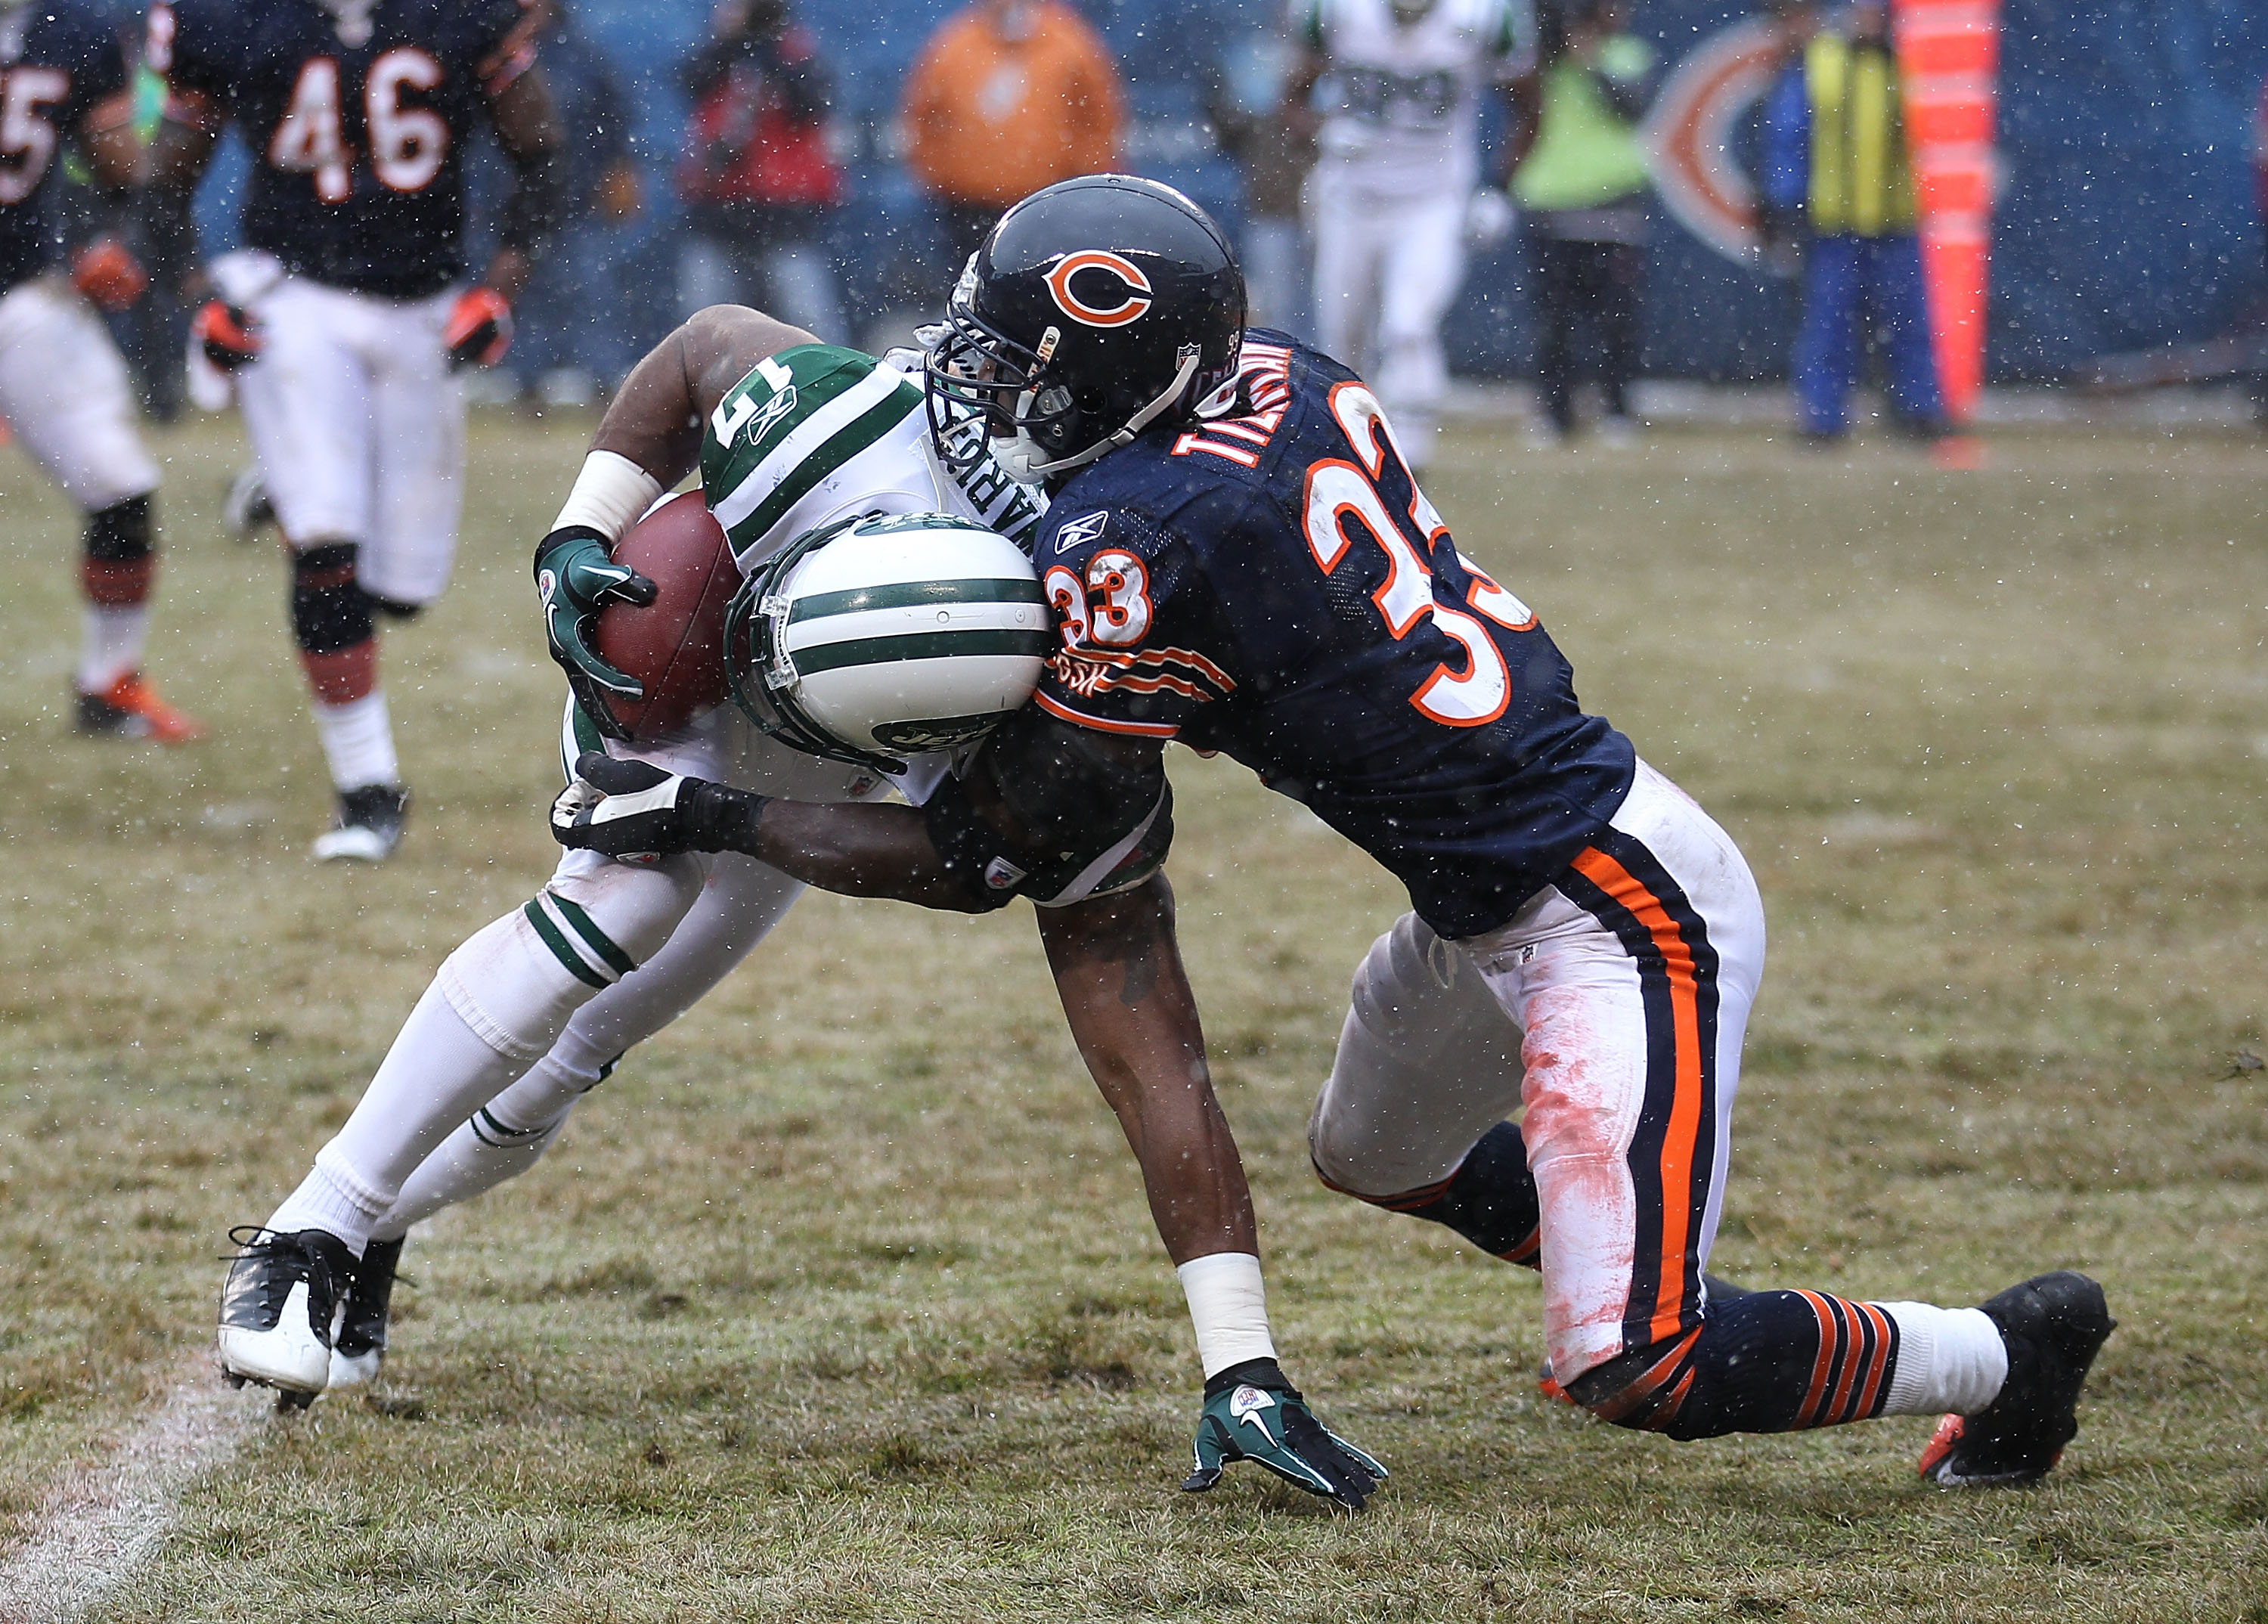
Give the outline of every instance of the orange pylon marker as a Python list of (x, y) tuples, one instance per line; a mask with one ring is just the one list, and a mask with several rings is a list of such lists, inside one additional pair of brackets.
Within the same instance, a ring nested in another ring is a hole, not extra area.
[(1997, 166), (1994, 131), (1999, 27), (1998, 0), (1894, 0), (1895, 30), (1915, 179), (1933, 343), (1947, 412), (1955, 424), (1971, 421), (1982, 384), (1988, 290), (1991, 213)]

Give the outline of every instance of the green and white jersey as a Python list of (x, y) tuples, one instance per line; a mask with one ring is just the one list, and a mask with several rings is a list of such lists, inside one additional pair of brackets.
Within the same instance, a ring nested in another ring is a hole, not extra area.
[(957, 476), (933, 454), (922, 384), (887, 362), (842, 346), (799, 345), (762, 360), (725, 395), (704, 429), (699, 461), (704, 500), (726, 533), (743, 573), (795, 538), (839, 519), (860, 513), (946, 513), (986, 525), (1029, 551), (1045, 503), (1037, 490), (1013, 483), (988, 457)]

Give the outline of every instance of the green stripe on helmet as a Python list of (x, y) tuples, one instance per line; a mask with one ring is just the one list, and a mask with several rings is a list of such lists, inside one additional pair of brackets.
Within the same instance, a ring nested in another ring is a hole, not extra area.
[(816, 594), (796, 601), (788, 620), (792, 624), (846, 613), (956, 602), (1005, 602), (1045, 607), (1047, 600), (1037, 581), (1027, 579), (960, 579), (903, 583)]
[(848, 639), (792, 650), (789, 657), (799, 675), (806, 676), (842, 668), (907, 661), (987, 655), (1019, 655), (1042, 659), (1050, 652), (1054, 639), (1046, 630), (973, 629)]

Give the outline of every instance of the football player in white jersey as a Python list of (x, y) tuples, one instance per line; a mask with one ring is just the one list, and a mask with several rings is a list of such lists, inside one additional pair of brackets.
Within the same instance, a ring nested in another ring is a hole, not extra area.
[[(444, 962), (350, 1118), (232, 1267), (220, 1315), (225, 1370), (300, 1398), (373, 1377), (383, 1352), (389, 1289), (403, 1238), (413, 1224), (534, 1165), (578, 1102), (627, 1050), (662, 1030), (732, 971), (783, 917), (805, 887), (772, 867), (737, 854), (637, 864), (570, 851), (536, 897), (472, 935)], [(644, 359), (617, 396), (536, 564), (553, 647), (577, 688), (562, 726), (564, 767), (589, 750), (821, 803), (878, 797), (890, 787), (875, 767), (819, 758), (770, 739), (728, 702), (642, 749), (608, 735), (606, 694), (630, 683), (594, 658), (584, 640), (590, 617), (607, 602), (651, 598), (651, 586), (608, 557), (611, 546), (698, 457), (703, 496), (748, 572), (797, 538), (853, 514), (946, 513), (983, 525), (1027, 548), (1043, 501), (989, 463), (948, 473), (932, 451), (920, 378), (742, 308), (718, 306), (697, 314)], [(687, 377), (703, 377), (723, 402), (699, 429), (657, 431), (656, 420), (682, 424)], [(333, 1340), (332, 1305), (352, 1298)]]
[(1319, 160), (1311, 178), (1318, 348), (1366, 377), (1392, 416), (1412, 467), (1425, 463), (1448, 377), (1440, 328), (1464, 277), (1469, 220), (1477, 237), (1500, 236), (1510, 223), (1502, 188), (1520, 154), (1512, 143), (1486, 188), (1480, 187), (1479, 103), (1484, 90), (1506, 94), (1535, 70), (1535, 26), (1530, 0), (1293, 0), (1292, 31), (1307, 56), (1286, 96), (1292, 107), (1311, 104), (1322, 115)]

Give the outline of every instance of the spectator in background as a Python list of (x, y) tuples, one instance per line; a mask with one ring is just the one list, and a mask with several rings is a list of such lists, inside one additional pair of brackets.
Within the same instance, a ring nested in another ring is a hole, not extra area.
[(1057, 181), (1118, 166), (1124, 100), (1116, 63), (1101, 39), (1064, 0), (976, 0), (945, 22), (930, 39), (905, 88), (902, 107), (909, 164), (917, 180), (942, 209), (948, 245), (956, 272), (1008, 205)]
[(1573, 432), (1578, 330), (1589, 328), (1603, 404), (1598, 435), (1607, 444), (1631, 444), (1638, 434), (1626, 397), (1638, 370), (1646, 239), (1648, 169), (1638, 129), (1653, 91), (1657, 58), (1653, 48), (1630, 33), (1624, 0), (1572, 0), (1557, 41), (1546, 41), (1545, 64), (1534, 90), (1536, 137), (1511, 188), (1523, 209), (1533, 275), (1532, 293), (1543, 331), (1537, 360), (1543, 417), (1537, 432), (1561, 444)]
[(567, 0), (534, 0), (528, 9), (544, 20), (537, 44), (565, 141), (562, 225), (550, 254), (539, 263), (517, 307), (515, 341), (508, 366), (524, 396), (539, 395), (552, 404), (580, 404), (619, 381), (636, 358), (614, 313), (617, 306), (616, 270), (622, 250), (597, 229), (623, 225), (639, 213), (643, 202), (639, 175), (630, 151), (630, 114), (613, 65), (576, 27)]
[(1277, 33), (1253, 31), (1239, 38), (1206, 78), (1204, 110), (1223, 150), (1238, 165), (1244, 184), (1244, 225), (1238, 248), (1247, 284), (1249, 324), (1288, 333), (1304, 342), (1311, 342), (1309, 249), (1301, 217), (1301, 189), (1316, 157), (1317, 115), (1307, 106), (1284, 107), (1284, 92), (1295, 63), (1295, 50)]
[(683, 314), (718, 303), (752, 303), (829, 343), (847, 337), (834, 268), (823, 244), (826, 220), (841, 202), (841, 176), (828, 145), (826, 122), (832, 93), (831, 76), (806, 32), (792, 25), (786, 0), (723, 0), (712, 15), (712, 37), (681, 69), (682, 85), (693, 106), (677, 188), (688, 210), (688, 234), (680, 257), (680, 303)]
[(1851, 6), (1837, 24), (1822, 26), (1817, 7), (1800, 0), (1777, 0), (1772, 6), (1786, 42), (1787, 61), (1766, 96), (1764, 121), (1765, 207), (1760, 216), (1771, 253), (1793, 235), (1802, 256), (1803, 308), (1793, 365), (1798, 432), (1815, 441), (1832, 441), (1848, 432), (1847, 404), (1858, 366), (1857, 328), (1862, 317), (1879, 339), (1893, 416), (1906, 432), (1935, 439), (1948, 429), (1931, 337), (1902, 99), (1886, 7), (1877, 0)]

